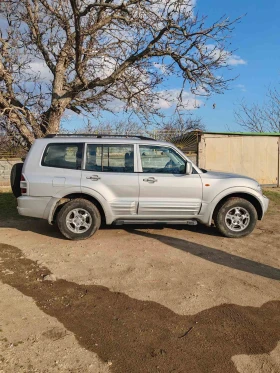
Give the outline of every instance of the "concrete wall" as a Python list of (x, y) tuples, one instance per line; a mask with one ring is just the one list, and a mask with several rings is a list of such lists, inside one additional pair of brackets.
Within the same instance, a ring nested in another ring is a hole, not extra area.
[(13, 165), (16, 163), (22, 162), (21, 159), (0, 159), (0, 187), (5, 187), (10, 186), (10, 173)]
[(279, 185), (279, 137), (267, 136), (246, 136), (210, 134), (203, 134), (199, 146), (199, 166), (208, 170), (212, 170), (237, 173), (251, 177), (257, 180), (263, 185)]

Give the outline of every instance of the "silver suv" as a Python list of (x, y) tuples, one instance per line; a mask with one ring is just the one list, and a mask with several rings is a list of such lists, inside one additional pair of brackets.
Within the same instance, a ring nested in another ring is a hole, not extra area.
[(257, 220), (261, 220), (268, 207), (269, 200), (264, 196), (258, 182), (250, 178), (239, 175), (206, 171), (197, 167), (178, 149), (172, 144), (142, 137), (113, 136), (105, 135), (88, 136), (82, 135), (49, 135), (45, 138), (35, 141), (23, 165), (12, 172), (12, 186), (18, 202), (18, 211), (20, 215), (46, 219), (51, 224), (56, 223), (64, 236), (73, 240), (85, 239), (93, 235), (103, 222), (107, 224), (150, 223), (197, 224), (197, 222), (210, 226), (213, 220), (218, 230), (226, 237), (242, 237), (252, 232), (256, 224)]

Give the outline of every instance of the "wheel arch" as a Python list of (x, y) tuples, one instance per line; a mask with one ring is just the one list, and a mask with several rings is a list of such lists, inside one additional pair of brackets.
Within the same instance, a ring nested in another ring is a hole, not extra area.
[(215, 215), (219, 209), (223, 204), (225, 202), (229, 199), (232, 198), (242, 198), (250, 202), (255, 208), (257, 212), (258, 218), (258, 220), (261, 220), (263, 216), (263, 209), (261, 203), (254, 195), (247, 193), (239, 192), (235, 192), (237, 193), (232, 193), (225, 196), (221, 199), (219, 200), (214, 209), (211, 216), (211, 221), (212, 219), (212, 217), (215, 216)]
[(59, 199), (56, 203), (51, 213), (50, 219), (48, 220), (53, 223), (56, 219), (57, 215), (60, 210), (65, 204), (66, 203), (70, 201), (78, 198), (82, 198), (87, 200), (93, 203), (98, 209), (101, 216), (101, 221), (102, 223), (106, 223), (106, 216), (104, 207), (102, 205), (98, 199), (88, 194), (84, 193), (80, 193), (76, 192), (78, 193), (71, 193), (64, 196)]

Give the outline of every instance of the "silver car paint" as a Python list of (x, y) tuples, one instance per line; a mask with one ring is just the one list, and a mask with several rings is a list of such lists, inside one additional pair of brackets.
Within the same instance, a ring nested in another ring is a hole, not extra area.
[[(21, 215), (39, 217), (52, 222), (55, 209), (60, 200), (70, 194), (77, 193), (83, 193), (93, 197), (99, 202), (104, 211), (107, 225), (119, 219), (131, 220), (140, 218), (144, 221), (149, 219), (170, 220), (186, 219), (190, 218), (195, 219), (207, 225), (211, 224), (212, 215), (216, 205), (223, 198), (234, 193), (245, 193), (257, 198), (262, 208), (262, 215), (266, 212), (268, 205), (268, 199), (264, 197), (258, 187), (257, 181), (244, 176), (232, 174), (208, 172), (204, 173), (193, 164), (196, 174), (186, 175), (158, 174), (146, 174), (142, 172), (140, 154), (138, 145), (156, 145), (170, 147), (176, 151), (186, 161), (190, 161), (182, 152), (173, 145), (165, 142), (155, 141), (146, 141), (130, 139), (90, 139), (86, 137), (66, 138), (56, 138), (40, 139), (35, 141), (24, 163), (23, 171), (28, 187), (27, 194), (18, 198), (18, 210)], [(76, 143), (134, 144), (135, 155), (134, 160), (135, 173), (112, 173), (45, 167), (40, 164), (46, 146), (50, 143), (62, 143)], [(158, 180), (153, 183), (143, 182), (147, 177), (153, 177)], [(97, 180), (87, 179), (92, 176), (98, 176)]]

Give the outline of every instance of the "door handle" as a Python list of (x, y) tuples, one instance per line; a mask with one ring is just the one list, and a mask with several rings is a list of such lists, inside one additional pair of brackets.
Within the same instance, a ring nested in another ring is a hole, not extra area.
[(97, 181), (101, 179), (98, 175), (93, 175), (89, 177), (86, 177), (86, 179), (89, 179), (93, 181)]
[(158, 180), (153, 177), (150, 177), (142, 180), (145, 182), (154, 183), (158, 181)]

